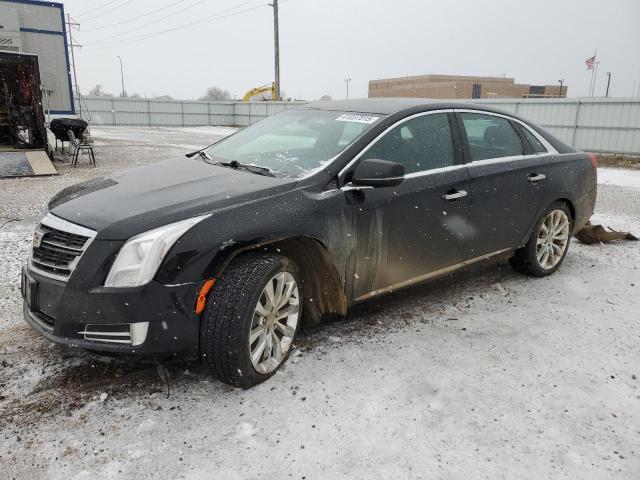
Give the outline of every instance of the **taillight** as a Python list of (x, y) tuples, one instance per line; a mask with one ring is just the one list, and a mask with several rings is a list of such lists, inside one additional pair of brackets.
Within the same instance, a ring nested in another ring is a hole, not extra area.
[(589, 158), (592, 164), (592, 167), (597, 170), (598, 164), (597, 156), (593, 153), (588, 153), (587, 155)]

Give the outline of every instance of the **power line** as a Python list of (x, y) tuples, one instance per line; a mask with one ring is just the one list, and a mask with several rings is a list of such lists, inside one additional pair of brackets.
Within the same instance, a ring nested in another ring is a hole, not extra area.
[(123, 24), (132, 22), (144, 17), (149, 16), (178, 4), (179, 4), (184, 2), (188, 0), (178, 0), (170, 4), (149, 12), (117, 22), (89, 29), (84, 30), (85, 32), (88, 31), (102, 30), (103, 29), (121, 25)]
[(229, 17), (237, 15), (261, 8), (263, 8), (268, 5), (264, 4), (234, 12), (212, 18), (204, 19), (200, 21), (183, 25), (162, 31), (155, 32), (135, 37), (130, 37), (129, 39), (125, 39), (121, 42), (115, 41), (105, 45), (101, 45), (93, 48), (100, 49), (128, 45), (132, 43), (143, 41), (156, 36), (182, 29), (200, 25), (200, 24), (209, 23)]
[(95, 11), (101, 9), (119, 1), (121, 0), (112, 0), (108, 2), (91, 9), (85, 11), (78, 14), (75, 15), (77, 16), (82, 16)]
[(208, 0), (199, 0), (176, 11), (164, 16), (138, 26), (132, 29), (121, 32), (117, 34), (102, 38), (93, 43), (94, 45), (109, 41), (111, 39), (120, 37), (129, 33), (136, 32), (140, 29), (157, 23), (163, 20), (174, 16), (179, 13), (194, 7)]
[(110, 42), (106, 41), (98, 42), (89, 45), (91, 46), (98, 45), (96, 48), (105, 48), (123, 45), (140, 41), (166, 33), (191, 27), (221, 19), (258, 9), (266, 6), (266, 3), (235, 12), (231, 11), (250, 3), (256, 0), (249, 0), (236, 6), (219, 12), (209, 17), (204, 18), (195, 22), (192, 22), (168, 29), (163, 30), (126, 38), (122, 38)]
[(132, 2), (134, 0), (126, 0), (122, 3), (117, 5), (110, 9), (102, 11), (99, 13), (93, 16), (88, 18), (82, 19), (81, 20), (85, 22), (101, 17), (106, 14), (116, 10), (125, 6)]

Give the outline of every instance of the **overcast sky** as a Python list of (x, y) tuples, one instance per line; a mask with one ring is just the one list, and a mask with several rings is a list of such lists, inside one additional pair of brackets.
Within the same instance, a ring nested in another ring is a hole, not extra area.
[[(350, 97), (366, 97), (369, 79), (434, 73), (443, 74), (510, 76), (523, 83), (554, 84), (563, 77), (569, 87), (569, 96), (587, 96), (590, 75), (583, 62), (597, 50), (600, 63), (596, 95), (604, 95), (607, 71), (613, 72), (611, 92), (616, 96), (630, 96), (640, 73), (640, 0), (344, 0), (280, 0), (281, 86), (288, 96), (316, 99), (326, 93), (337, 99), (345, 97), (345, 77), (351, 77)], [(76, 39), (84, 48), (77, 50), (78, 81), (84, 93), (98, 83), (112, 93), (120, 92), (120, 73), (117, 54), (123, 58), (126, 90), (148, 96), (167, 94), (177, 98), (198, 98), (208, 86), (219, 86), (240, 97), (249, 89), (273, 81), (273, 10), (262, 0), (66, 0), (64, 9), (82, 25)]]

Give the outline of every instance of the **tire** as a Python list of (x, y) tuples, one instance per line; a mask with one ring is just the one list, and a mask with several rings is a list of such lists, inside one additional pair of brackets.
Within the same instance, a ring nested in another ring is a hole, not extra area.
[[(249, 388), (269, 379), (287, 359), (301, 320), (302, 306), (301, 284), (297, 266), (285, 256), (276, 254), (248, 253), (235, 259), (217, 280), (207, 300), (207, 304), (201, 319), (200, 348), (203, 361), (220, 380), (230, 385), (243, 388)], [(282, 284), (282, 301), (290, 293), (287, 302), (280, 307), (272, 305), (278, 302), (278, 290)], [(263, 354), (257, 354), (264, 340)], [(277, 313), (287, 314), (276, 321)], [(275, 300), (270, 302), (269, 296)], [(266, 314), (261, 315), (258, 310)]]
[[(543, 277), (554, 273), (563, 262), (568, 252), (573, 222), (571, 213), (567, 205), (561, 202), (554, 202), (543, 213), (536, 224), (526, 245), (516, 251), (510, 262), (515, 270), (526, 275), (537, 277)], [(560, 222), (557, 227), (557, 233), (553, 235), (554, 229), (549, 230), (549, 225), (554, 226), (556, 219)], [(547, 231), (553, 234), (548, 236)], [(546, 257), (544, 251), (547, 251)]]

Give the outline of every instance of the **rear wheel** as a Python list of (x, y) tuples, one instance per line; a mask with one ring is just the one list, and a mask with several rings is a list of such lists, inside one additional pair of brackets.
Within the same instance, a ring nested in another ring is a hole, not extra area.
[(281, 255), (249, 253), (240, 257), (229, 266), (217, 281), (209, 297), (201, 322), (201, 350), (204, 361), (223, 382), (244, 388), (248, 388), (266, 380), (286, 361), (297, 331), (301, 316), (301, 290), (297, 266), (289, 259)]
[(541, 216), (527, 244), (516, 251), (511, 263), (516, 270), (527, 275), (539, 277), (549, 275), (557, 270), (562, 263), (568, 251), (572, 223), (571, 218), (571, 213), (565, 203), (555, 202)]

